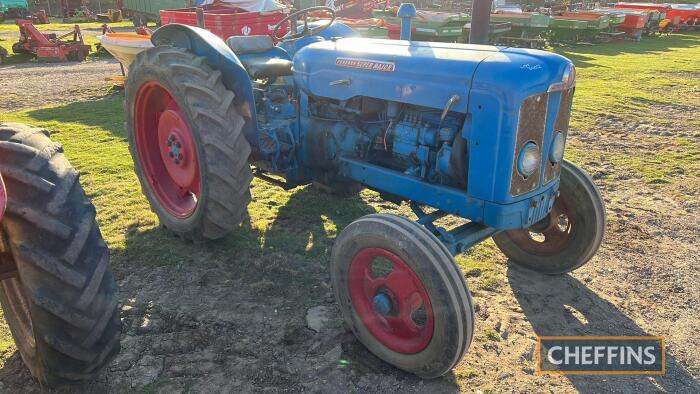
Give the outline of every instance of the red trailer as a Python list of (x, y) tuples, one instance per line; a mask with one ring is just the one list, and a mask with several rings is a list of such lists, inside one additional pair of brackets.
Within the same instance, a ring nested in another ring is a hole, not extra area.
[[(204, 28), (225, 40), (231, 36), (266, 35), (270, 35), (275, 25), (279, 22), (287, 15), (286, 11), (254, 12), (248, 12), (243, 9), (221, 5), (217, 6), (209, 7), (204, 10)], [(197, 26), (196, 8), (185, 8), (187, 9), (164, 10), (160, 11), (160, 18), (163, 25), (174, 23)], [(283, 27), (278, 34), (282, 35), (287, 33), (287, 27)]]

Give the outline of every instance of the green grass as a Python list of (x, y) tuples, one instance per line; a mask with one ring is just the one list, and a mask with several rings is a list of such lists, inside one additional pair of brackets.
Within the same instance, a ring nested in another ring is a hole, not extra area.
[[(625, 119), (644, 120), (663, 125), (664, 118), (647, 111), (653, 104), (677, 104), (698, 108), (700, 97), (700, 87), (697, 82), (700, 77), (700, 36), (696, 34), (679, 34), (645, 39), (640, 43), (626, 42), (615, 42), (602, 45), (559, 48), (555, 51), (573, 60), (577, 68), (578, 81), (571, 126), (575, 128), (593, 128), (602, 116), (612, 115)], [(688, 121), (700, 126), (700, 119), (688, 115)]]
[[(76, 23), (64, 23), (56, 18), (51, 18), (51, 23), (47, 24), (39, 24), (34, 26), (40, 31), (67, 31), (72, 30)], [(6, 20), (0, 24), (0, 33), (7, 32), (18, 32), (18, 28), (13, 20)], [(83, 30), (88, 29), (101, 29), (104, 22), (87, 22), (83, 23), (77, 23)], [(126, 20), (118, 23), (107, 23), (112, 28), (133, 28), (133, 22)]]

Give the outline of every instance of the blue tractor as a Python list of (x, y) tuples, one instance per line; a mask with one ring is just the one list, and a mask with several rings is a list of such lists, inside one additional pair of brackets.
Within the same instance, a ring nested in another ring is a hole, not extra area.
[[(446, 373), (460, 361), (473, 337), (474, 310), (465, 279), (452, 257), (491, 237), (512, 262), (549, 274), (566, 273), (586, 263), (600, 247), (606, 219), (601, 195), (588, 175), (563, 158), (575, 82), (575, 67), (566, 57), (541, 51), (480, 45), (418, 42), (410, 41), (412, 5), (402, 5), (402, 40), (359, 39), (349, 27), (336, 22), (332, 8), (316, 7), (292, 13), (275, 28), (274, 36), (290, 23), (289, 33), (283, 37), (255, 36), (231, 37), (225, 42), (202, 28), (171, 24), (158, 29), (152, 37), (155, 47), (139, 54), (131, 66), (126, 87), (127, 126), (137, 175), (154, 212), (166, 228), (186, 239), (196, 241), (221, 238), (242, 223), (251, 199), (249, 187), (254, 175), (286, 188), (317, 182), (337, 192), (351, 192), (362, 186), (378, 191), (387, 201), (409, 202), (418, 220), (387, 214), (370, 214), (348, 225), (336, 239), (331, 260), (333, 287), (345, 321), (362, 343), (378, 357), (402, 369), (429, 379)], [(435, 222), (449, 214), (466, 220), (455, 228), (443, 229)], [(309, 12), (328, 11), (330, 19), (317, 23), (307, 21)], [(472, 37), (486, 36), (474, 30)]]

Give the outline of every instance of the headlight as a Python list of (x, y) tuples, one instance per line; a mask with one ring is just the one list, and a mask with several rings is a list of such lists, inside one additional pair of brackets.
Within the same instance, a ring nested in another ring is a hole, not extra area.
[(560, 162), (563, 158), (564, 155), (565, 141), (564, 135), (560, 132), (556, 132), (551, 148), (550, 147), (549, 160), (554, 164)]
[(540, 152), (538, 146), (533, 142), (527, 142), (521, 150), (518, 157), (518, 170), (523, 177), (527, 177), (533, 174), (537, 169), (539, 165), (540, 161)]
[(548, 92), (552, 92), (563, 91), (574, 87), (576, 80), (576, 71), (575, 66), (571, 63), (569, 63), (564, 71), (561, 82), (556, 82), (551, 84), (548, 89)]

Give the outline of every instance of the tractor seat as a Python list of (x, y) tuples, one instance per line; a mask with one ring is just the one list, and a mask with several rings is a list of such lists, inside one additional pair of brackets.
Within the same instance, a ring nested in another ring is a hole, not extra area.
[[(292, 63), (290, 60), (262, 55), (263, 53), (272, 51), (275, 47), (271, 37), (266, 35), (255, 35), (253, 36), (232, 36), (228, 38), (226, 42), (229, 47), (235, 54), (240, 56), (241, 62), (252, 79), (273, 78), (292, 75)], [(246, 55), (262, 54), (260, 56), (246, 56)]]
[(286, 59), (274, 58), (261, 56), (259, 57), (249, 57), (240, 59), (244, 67), (252, 79), (274, 78), (279, 77), (292, 75), (292, 62)]
[(237, 55), (241, 55), (266, 52), (275, 47), (271, 37), (266, 35), (253, 35), (251, 36), (232, 36), (228, 38), (226, 42), (230, 49)]

